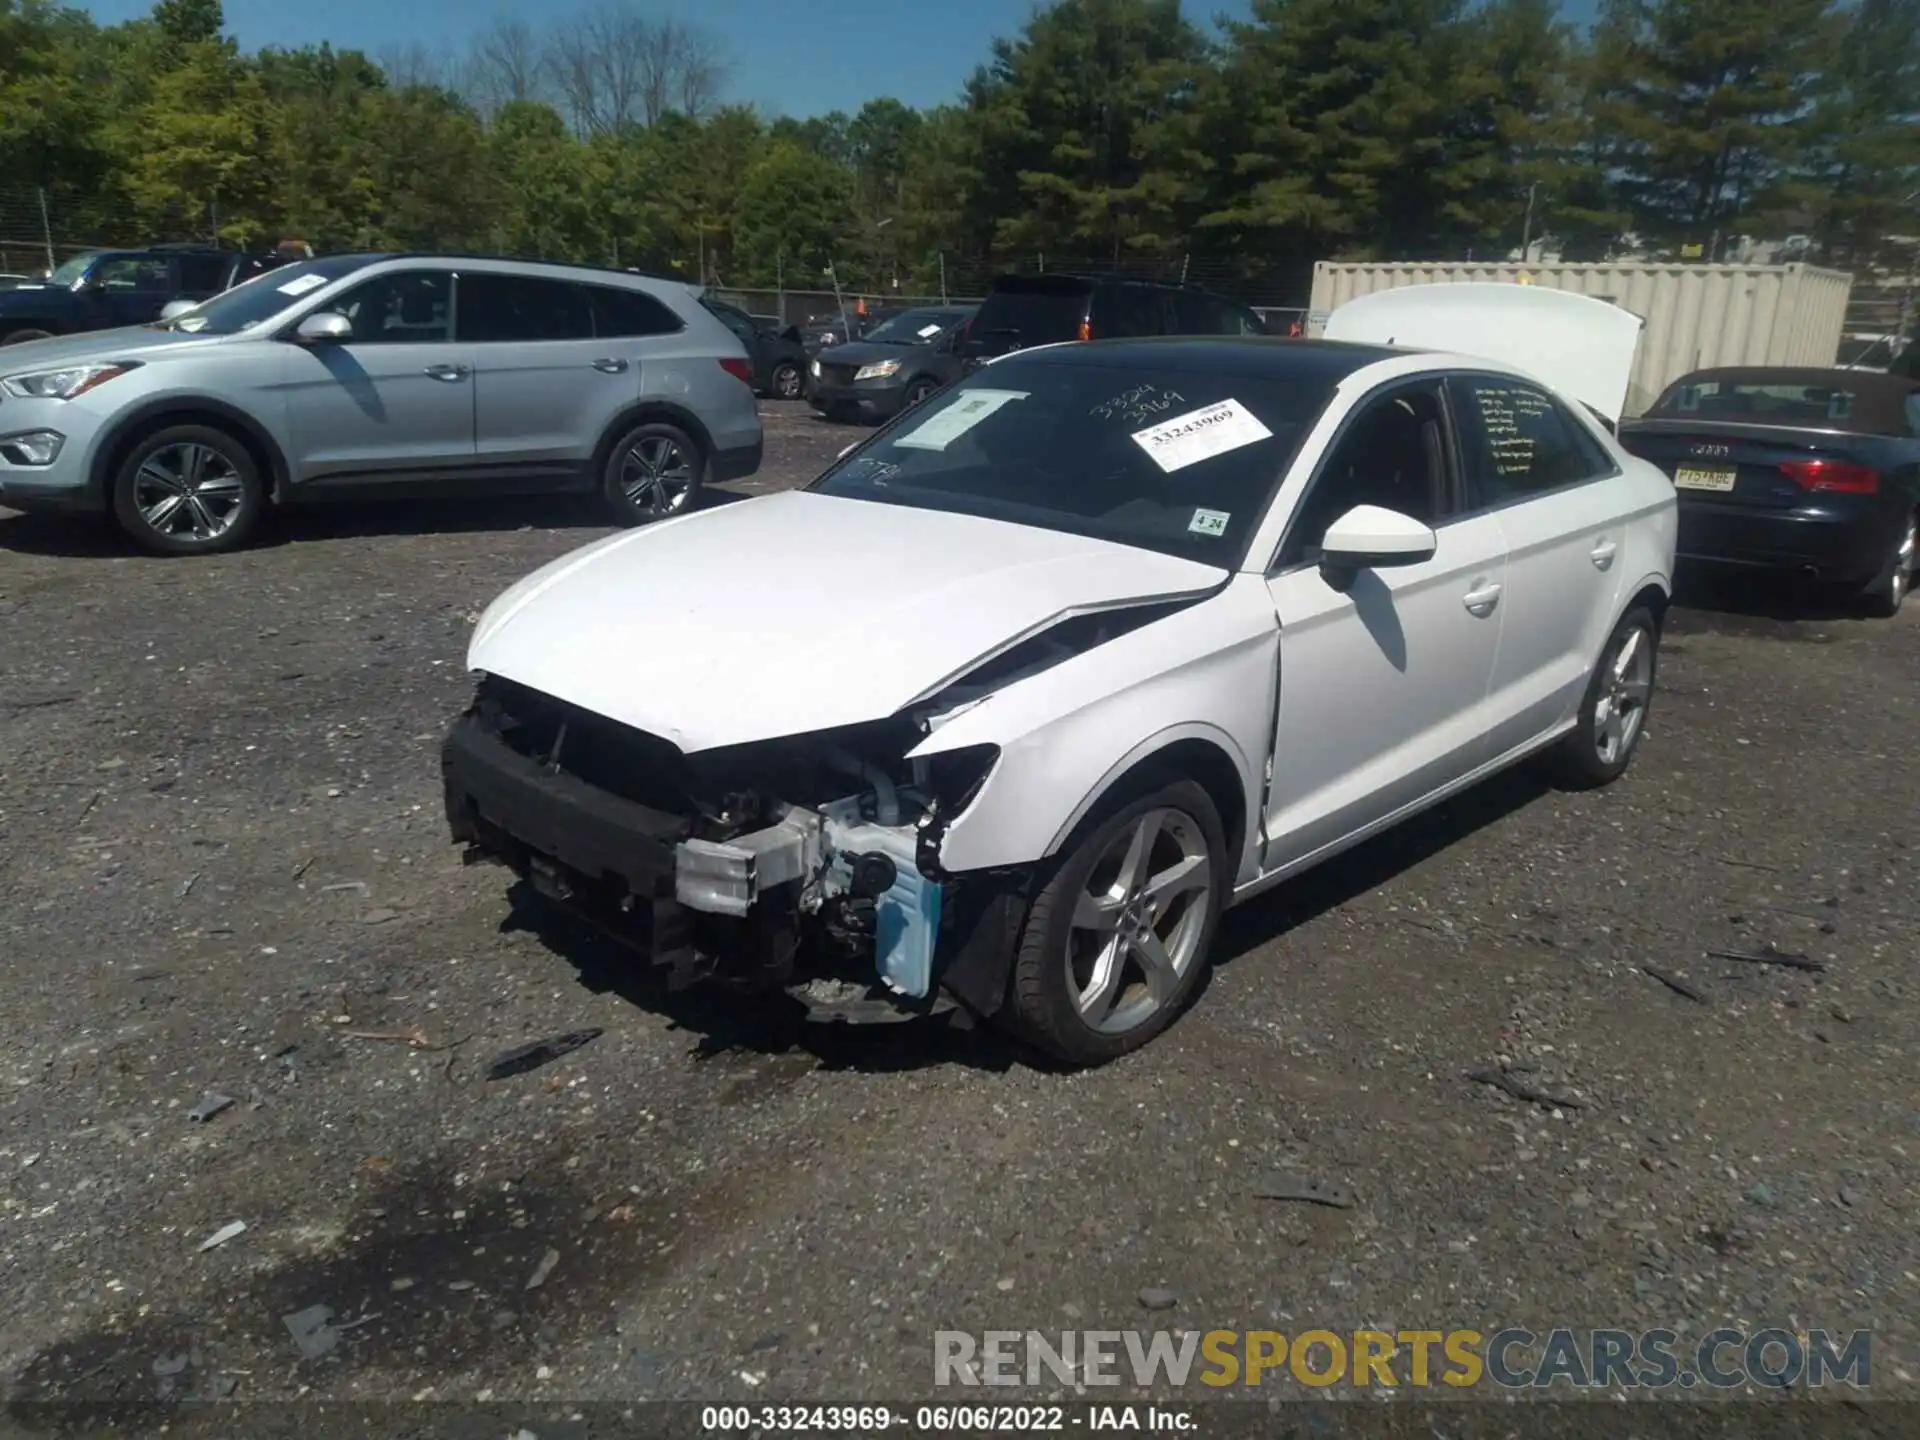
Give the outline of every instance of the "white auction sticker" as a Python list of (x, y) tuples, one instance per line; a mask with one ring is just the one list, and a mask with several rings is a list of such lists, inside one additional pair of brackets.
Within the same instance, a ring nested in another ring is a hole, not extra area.
[(290, 296), (297, 297), (328, 283), (326, 276), (311, 273), (296, 278), (277, 287), (279, 292)]
[(1164, 472), (1170, 473), (1208, 458), (1270, 438), (1273, 432), (1236, 400), (1230, 398), (1133, 433), (1131, 437)]
[(1223, 536), (1230, 521), (1230, 513), (1203, 508), (1199, 508), (1194, 511), (1188, 527), (1189, 532), (1209, 536)]
[(939, 333), (942, 327), (937, 324), (930, 324), (920, 328), (916, 333), (921, 338), (927, 338)]
[(1029, 392), (991, 389), (976, 389), (963, 392), (909, 433), (892, 442), (899, 447), (943, 451), (952, 443), (1007, 404), (1028, 398)]

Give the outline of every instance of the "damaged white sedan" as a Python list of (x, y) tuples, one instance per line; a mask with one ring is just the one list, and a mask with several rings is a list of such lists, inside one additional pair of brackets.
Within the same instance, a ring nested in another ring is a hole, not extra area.
[[(1622, 451), (1593, 413), (1616, 417), (1626, 380), (1593, 363), (1622, 313), (1585, 298), (1504, 286), (1523, 308), (1526, 334), (1561, 328), (1533, 363), (1575, 345), (1581, 358), (1563, 393), (1493, 357), (1516, 324), (1502, 299), (1481, 331), (1449, 312), (1451, 343), (1483, 358), (1346, 343), (1198, 339), (1094, 342), (1020, 352), (984, 368), (853, 448), (808, 488), (691, 514), (589, 546), (522, 580), (487, 609), (470, 644), (479, 692), (443, 750), (453, 838), (604, 924), (676, 976), (795, 991), (850, 982), (908, 1013), (953, 1006), (996, 1019), (1066, 1061), (1093, 1064), (1138, 1046), (1169, 1024), (1200, 983), (1221, 911), (1498, 769), (1550, 746), (1574, 781), (1603, 783), (1626, 769), (1644, 732), (1675, 543), (1674, 492), (1663, 474)], [(1421, 329), (1417, 296), (1345, 325), (1382, 341)]]

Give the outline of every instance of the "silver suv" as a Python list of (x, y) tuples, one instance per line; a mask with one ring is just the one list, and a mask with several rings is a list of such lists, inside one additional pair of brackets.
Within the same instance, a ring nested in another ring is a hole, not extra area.
[(331, 255), (281, 268), (149, 327), (114, 330), (0, 348), (0, 503), (18, 509), (108, 513), (142, 547), (168, 554), (208, 553), (242, 546), (270, 504), (391, 495), (600, 491), (623, 522), (642, 523), (686, 509), (703, 483), (749, 476), (761, 464), (762, 434), (743, 345), (683, 284), (582, 267), (428, 255)]

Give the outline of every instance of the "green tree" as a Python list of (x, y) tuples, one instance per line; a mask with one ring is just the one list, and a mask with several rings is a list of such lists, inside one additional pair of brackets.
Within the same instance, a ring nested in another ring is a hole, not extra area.
[(1809, 141), (1810, 119), (1836, 31), (1832, 0), (1607, 0), (1596, 33), (1595, 69), (1587, 113), (1595, 133), (1594, 161), (1615, 177), (1614, 186), (1636, 229), (1659, 245), (1713, 244), (1716, 237), (1750, 227), (1780, 204), (1792, 159)]
[[(1454, 157), (1468, 174), (1448, 169), (1449, 149), (1464, 121), (1450, 103), (1455, 61), (1463, 58), (1458, 0), (1255, 0), (1251, 21), (1229, 26), (1229, 54), (1210, 117), (1211, 144), (1226, 165), (1205, 225), (1227, 229), (1244, 249), (1267, 249), (1302, 261), (1335, 250), (1358, 257), (1397, 257), (1427, 249), (1451, 190), (1490, 178), (1480, 156)], [(1482, 89), (1483, 128), (1497, 130), (1498, 121)]]
[(734, 256), (737, 274), (727, 277), (735, 283), (771, 284), (778, 276), (799, 287), (817, 285), (845, 229), (852, 195), (848, 172), (822, 156), (791, 145), (775, 144), (748, 169), (740, 194)]
[(260, 239), (264, 202), (275, 186), (262, 157), (268, 149), (267, 98), (258, 76), (221, 40), (188, 43), (179, 53), (178, 63), (155, 77), (150, 99), (129, 116), (117, 147), (125, 158), (125, 186), (148, 233), (190, 232), (246, 241)]
[(1813, 138), (1801, 168), (1804, 199), (1814, 215), (1823, 252), (1832, 261), (1869, 267), (1881, 259), (1888, 235), (1920, 233), (1920, 86), (1920, 0), (1861, 0), (1845, 17), (1845, 29), (1808, 126)]
[(968, 82), (966, 108), (978, 129), (980, 185), (974, 211), (999, 245), (1013, 249), (1078, 248), (1118, 254), (1127, 247), (1164, 247), (1182, 235), (1208, 166), (1199, 144), (1196, 104), (1206, 51), (1200, 34), (1182, 15), (1178, 0), (1065, 0), (1033, 16), (1018, 39), (994, 41), (992, 62)]

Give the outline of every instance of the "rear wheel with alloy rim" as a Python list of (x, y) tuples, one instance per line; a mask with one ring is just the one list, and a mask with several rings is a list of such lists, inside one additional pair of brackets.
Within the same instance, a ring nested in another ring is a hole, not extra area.
[(1206, 968), (1222, 902), (1225, 841), (1217, 809), (1203, 787), (1185, 780), (1164, 785), (1111, 809), (1098, 823), (1083, 828), (1029, 908), (1015, 959), (1005, 1019), (1018, 1033), (1054, 1056), (1073, 1064), (1096, 1064), (1136, 1049), (1170, 1025), (1194, 992)]
[(1920, 511), (1906, 516), (1902, 533), (1895, 543), (1894, 550), (1883, 573), (1867, 590), (1864, 598), (1868, 612), (1877, 618), (1890, 618), (1899, 612), (1912, 586), (1916, 573), (1920, 573)]
[(117, 524), (141, 547), (162, 554), (202, 554), (233, 550), (247, 542), (265, 506), (264, 486), (253, 456), (235, 436), (211, 427), (184, 425), (158, 430), (135, 444), (113, 478), (112, 507)]
[(698, 445), (679, 427), (663, 422), (645, 422), (624, 433), (610, 451), (604, 482), (605, 495), (620, 519), (627, 524), (645, 524), (687, 511), (697, 502), (706, 462)]
[(1590, 680), (1575, 727), (1555, 751), (1562, 780), (1576, 788), (1591, 788), (1611, 782), (1627, 769), (1643, 737), (1657, 674), (1658, 624), (1649, 610), (1636, 607), (1624, 616), (1613, 633)]

